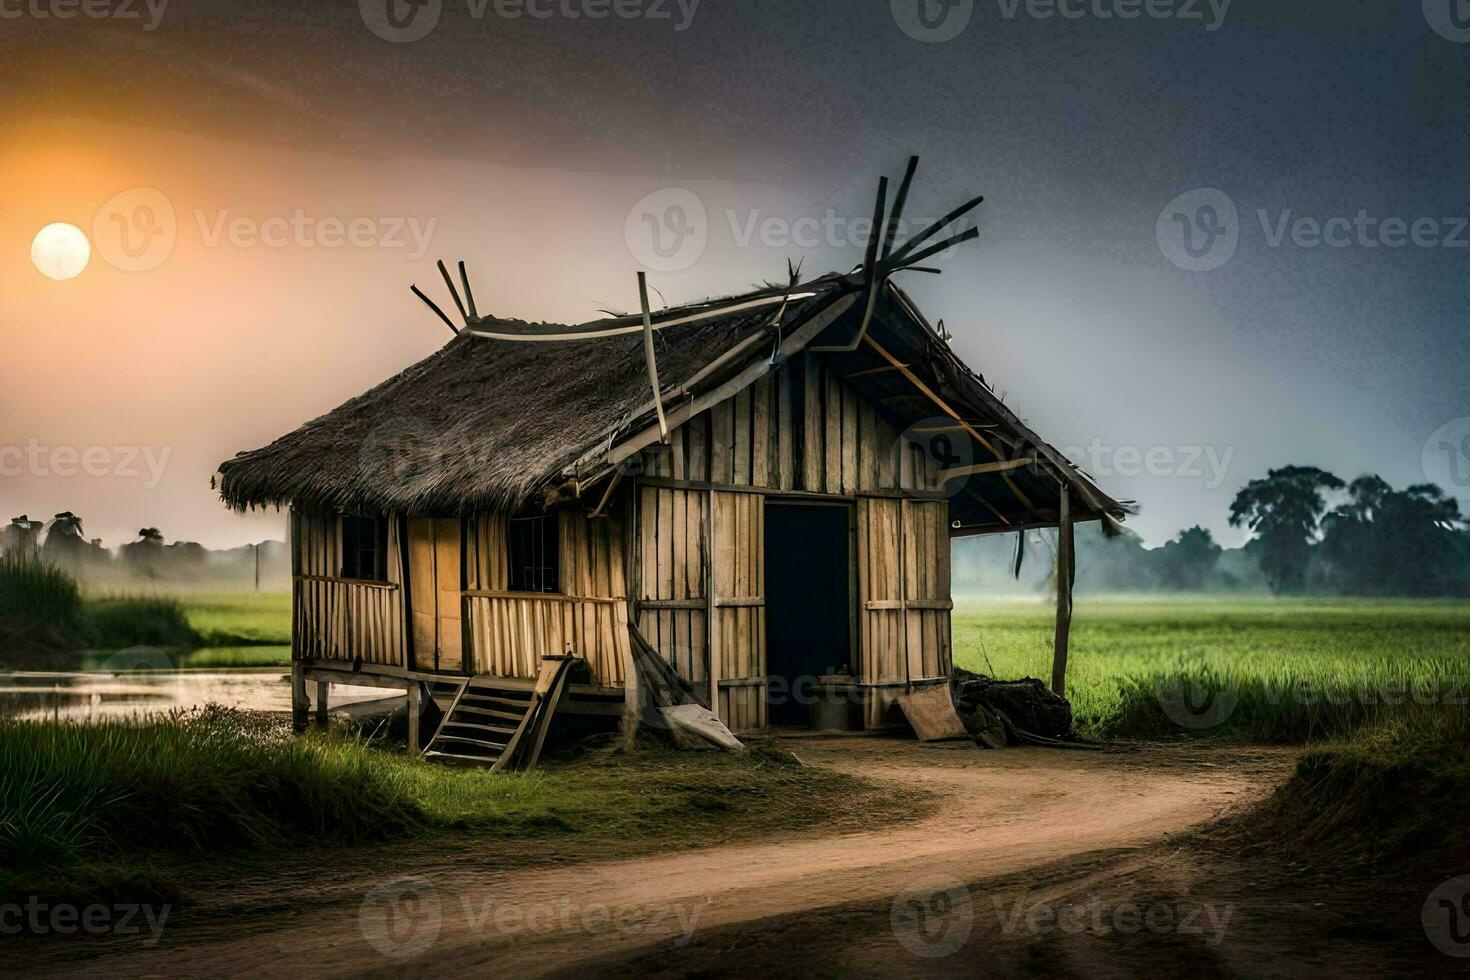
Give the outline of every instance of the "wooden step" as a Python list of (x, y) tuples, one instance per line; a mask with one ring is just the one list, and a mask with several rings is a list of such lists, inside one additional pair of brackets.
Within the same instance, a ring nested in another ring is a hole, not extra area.
[(511, 735), (517, 730), (517, 726), (510, 727), (458, 720), (445, 721), (444, 727), (464, 728), (477, 731)]
[(502, 709), (509, 709), (517, 712), (517, 716), (524, 713), (533, 702), (508, 699), (495, 696), (468, 691), (461, 697), (461, 703), (469, 703), (476, 706), (489, 707), (496, 707)]
[(505, 750), (506, 744), (476, 739), (465, 736), (446, 734), (442, 734), (436, 738), (436, 743), (442, 741), (473, 745), (492, 750), (498, 755)]
[(518, 723), (524, 715), (524, 711), (518, 713), (470, 705), (461, 702), (458, 708), (458, 713), (501, 719)]
[(424, 757), (441, 760), (460, 765), (471, 765), (482, 767), (488, 762), (492, 761), (489, 757), (466, 755), (438, 750), (431, 750), (424, 753)]

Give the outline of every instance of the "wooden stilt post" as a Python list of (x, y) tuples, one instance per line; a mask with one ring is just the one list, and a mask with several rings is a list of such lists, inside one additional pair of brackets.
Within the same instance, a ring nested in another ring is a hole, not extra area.
[(315, 713), (317, 727), (326, 728), (328, 721), (328, 692), (329, 684), (324, 681), (318, 681), (316, 685), (316, 700)]
[(306, 686), (304, 665), (299, 661), (292, 663), (292, 717), (293, 731), (299, 735), (307, 729), (310, 705)]
[(420, 683), (410, 680), (407, 689), (407, 707), (408, 743), (407, 748), (409, 757), (417, 757), (420, 753), (420, 716), (421, 706)]
[(1071, 514), (1069, 486), (1063, 483), (1061, 490), (1056, 573), (1057, 581), (1057, 601), (1054, 654), (1051, 688), (1054, 693), (1064, 697), (1072, 603), (1072, 590), (1075, 564), (1073, 523)]

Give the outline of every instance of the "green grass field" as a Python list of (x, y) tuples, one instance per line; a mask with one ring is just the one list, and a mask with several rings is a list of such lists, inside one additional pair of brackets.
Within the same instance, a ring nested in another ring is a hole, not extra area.
[[(1269, 742), (1307, 741), (1348, 736), (1365, 723), (1423, 712), (1465, 711), (1470, 686), (1470, 602), (1425, 601), (1214, 599), (1099, 599), (1078, 601), (1074, 613), (1067, 690), (1081, 731), (1096, 735), (1162, 736), (1195, 733), (1241, 735)], [(957, 603), (953, 631), (956, 665), (998, 677), (1050, 677), (1055, 609), (1045, 602), (970, 602)], [(1182, 704), (1203, 702), (1209, 691), (1221, 692), (1216, 714), (1190, 714), (1182, 724), (1169, 712)]]
[(181, 596), (179, 600), (183, 605), (190, 624), (203, 638), (207, 647), (240, 647), (262, 645), (289, 646), (291, 639), (291, 596), (286, 593), (212, 593)]

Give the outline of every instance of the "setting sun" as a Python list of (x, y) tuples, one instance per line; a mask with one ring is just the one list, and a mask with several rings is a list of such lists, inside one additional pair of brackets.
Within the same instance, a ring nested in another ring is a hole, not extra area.
[(31, 258), (37, 269), (48, 278), (58, 281), (72, 279), (84, 271), (89, 262), (91, 247), (85, 234), (76, 226), (66, 223), (52, 223), (42, 228), (34, 238), (31, 250)]

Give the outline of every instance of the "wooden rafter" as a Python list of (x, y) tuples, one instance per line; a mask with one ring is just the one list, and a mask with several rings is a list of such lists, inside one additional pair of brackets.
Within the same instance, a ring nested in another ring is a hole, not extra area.
[[(1005, 456), (983, 435), (966, 421), (935, 392), (897, 358), (870, 336), (865, 336), (863, 340), (881, 356), (897, 367), (906, 378), (938, 407), (957, 421), (966, 432), (999, 460), (1004, 460)], [(1035, 505), (1015, 483), (1007, 473), (1001, 473), (1002, 478), (1015, 496), (1029, 509), (1034, 509)]]

